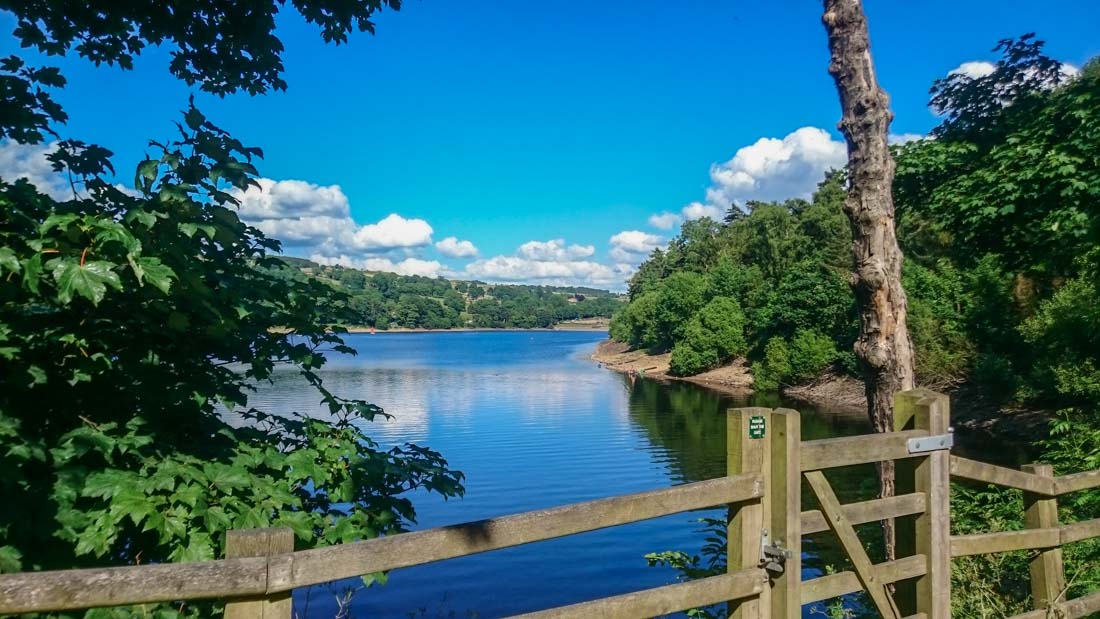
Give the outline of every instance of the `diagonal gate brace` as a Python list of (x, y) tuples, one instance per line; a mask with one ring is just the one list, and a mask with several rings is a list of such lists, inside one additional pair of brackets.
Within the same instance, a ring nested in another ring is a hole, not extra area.
[(880, 615), (887, 619), (901, 619), (900, 613), (885, 584), (878, 581), (875, 575), (874, 567), (856, 533), (852, 525), (845, 517), (842, 506), (821, 470), (803, 473), (816, 497), (830, 529), (836, 534), (854, 566), (857, 578), (867, 591)]

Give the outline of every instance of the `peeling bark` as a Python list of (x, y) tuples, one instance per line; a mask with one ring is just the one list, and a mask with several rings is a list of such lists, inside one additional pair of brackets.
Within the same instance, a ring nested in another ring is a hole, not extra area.
[[(901, 283), (902, 255), (897, 242), (892, 187), (895, 165), (888, 147), (889, 125), (893, 118), (888, 96), (877, 83), (873, 66), (866, 18), (860, 0), (824, 0), (823, 22), (827, 31), (831, 57), (829, 72), (834, 79), (841, 101), (842, 119), (837, 127), (846, 139), (848, 150), (848, 193), (844, 206), (853, 231), (853, 267), (852, 282), (860, 318), (860, 332), (854, 348), (864, 376), (869, 416), (875, 432), (893, 431), (893, 399), (895, 394), (914, 387), (914, 361), (912, 345), (907, 328), (907, 299)], [(880, 495), (894, 496), (894, 462), (880, 464)], [(892, 559), (894, 555), (893, 522), (884, 524), (887, 554)]]

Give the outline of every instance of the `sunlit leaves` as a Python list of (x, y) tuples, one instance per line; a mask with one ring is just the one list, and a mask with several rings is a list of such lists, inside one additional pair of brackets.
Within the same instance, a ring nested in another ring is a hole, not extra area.
[[(412, 445), (382, 451), (360, 427), (384, 412), (375, 405), (330, 394), (315, 371), (324, 364), (324, 348), (352, 353), (318, 317), (322, 310), (343, 320), (346, 298), (328, 283), (288, 276), (267, 254), (279, 244), (238, 219), (232, 188), (249, 186), (256, 171), (250, 159), (260, 153), (227, 135), (191, 107), (178, 141), (157, 145), (135, 175), (143, 195), (123, 193), (93, 173), (111, 169), (97, 148), (79, 146), (59, 151), (58, 161), (94, 174), (81, 180), (75, 199), (58, 203), (24, 183), (0, 184), (0, 199), (12, 207), (0, 228), (0, 422), (11, 420), (0, 463), (9, 474), (0, 479), (0, 499), (22, 502), (19, 513), (0, 511), (0, 541), (23, 555), (35, 548), (35, 565), (60, 568), (105, 563), (198, 560), (220, 556), (226, 528), (290, 526), (302, 545), (344, 542), (402, 531), (416, 516), (406, 493), (420, 489), (452, 497), (462, 492), (462, 475), (450, 470), (439, 453)], [(279, 364), (294, 364), (330, 412), (330, 420), (276, 417), (247, 407), (250, 384), (268, 378)], [(235, 408), (248, 420), (244, 425), (227, 425), (221, 414)]]
[(93, 261), (82, 264), (76, 259), (58, 259), (47, 264), (57, 284), (58, 300), (64, 304), (70, 303), (75, 296), (82, 296), (97, 306), (103, 299), (109, 286), (117, 290), (122, 290), (121, 280), (114, 271), (111, 263), (103, 261)]

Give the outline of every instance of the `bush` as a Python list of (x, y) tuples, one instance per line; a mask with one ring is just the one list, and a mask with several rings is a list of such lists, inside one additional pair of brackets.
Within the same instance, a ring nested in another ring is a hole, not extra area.
[(655, 348), (658, 343), (656, 320), (657, 296), (655, 292), (648, 292), (641, 295), (621, 310), (615, 314), (609, 327), (609, 336), (617, 341), (627, 343), (636, 348)]
[(684, 338), (687, 324), (704, 303), (706, 287), (706, 280), (702, 275), (692, 272), (677, 272), (662, 281), (656, 293), (656, 305), (655, 312), (657, 329), (655, 346), (669, 348), (676, 342)]
[(853, 324), (854, 308), (854, 299), (845, 276), (839, 272), (812, 261), (804, 261), (796, 264), (785, 272), (776, 289), (771, 295), (765, 313), (767, 324), (760, 325), (760, 335), (791, 337), (799, 329), (815, 329), (841, 341), (850, 338)]
[(700, 373), (716, 366), (720, 363), (719, 353), (710, 334), (702, 326), (697, 318), (690, 321), (685, 330), (685, 337), (674, 346), (672, 352), (670, 360), (670, 373), (676, 376), (688, 376)]
[(670, 370), (672, 374), (679, 376), (693, 375), (713, 368), (731, 357), (744, 354), (747, 349), (744, 333), (744, 316), (737, 302), (731, 298), (720, 297), (713, 299), (690, 320), (683, 332), (683, 336), (674, 345), (670, 361)]
[(832, 339), (825, 335), (809, 330), (799, 330), (792, 339), (788, 348), (789, 372), (784, 378), (789, 382), (794, 383), (809, 380), (816, 377), (837, 359), (838, 354), (835, 344)]
[(711, 300), (693, 319), (698, 321), (702, 329), (716, 348), (718, 356), (722, 361), (735, 356), (744, 355), (747, 351), (747, 345), (744, 332), (745, 318), (740, 306), (736, 300), (726, 297), (719, 297)]
[(965, 331), (964, 309), (972, 305), (971, 293), (963, 281), (960, 271), (946, 262), (938, 263), (932, 269), (911, 261), (904, 264), (903, 282), (909, 301), (908, 324), (915, 351), (916, 372), (920, 383), (927, 385), (938, 385), (957, 382), (965, 376), (974, 358), (976, 346)]
[(766, 344), (763, 360), (752, 364), (752, 372), (756, 389), (760, 391), (774, 391), (778, 389), (784, 378), (790, 374), (791, 370), (789, 349), (786, 341), (778, 337), (774, 337)]

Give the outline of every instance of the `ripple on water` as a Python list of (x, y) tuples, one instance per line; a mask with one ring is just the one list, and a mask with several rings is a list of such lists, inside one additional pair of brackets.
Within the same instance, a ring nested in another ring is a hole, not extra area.
[[(360, 355), (334, 358), (320, 373), (329, 389), (342, 396), (362, 398), (384, 407), (395, 418), (364, 426), (369, 435), (384, 446), (413, 441), (436, 449), (467, 476), (465, 498), (447, 501), (420, 493), (414, 495), (420, 519), (414, 528), (428, 528), (663, 487), (723, 475), (725, 467), (724, 411), (732, 401), (690, 385), (662, 385), (649, 380), (629, 381), (586, 360), (589, 352), (606, 334), (565, 332), (467, 333), (351, 335), (348, 340)], [(666, 584), (676, 580), (672, 570), (646, 567), (645, 553), (664, 550), (696, 551), (701, 543), (696, 519), (719, 511), (684, 514), (398, 571), (391, 575), (389, 584), (357, 593), (352, 604), (354, 615), (378, 617), (466, 617), (469, 610), (482, 618), (502, 616)], [(271, 384), (262, 385), (250, 403), (270, 412), (325, 415), (311, 389), (292, 372), (278, 372)], [(325, 588), (295, 592), (296, 608), (303, 609), (309, 596), (309, 616), (328, 617), (335, 611), (334, 599)]]

